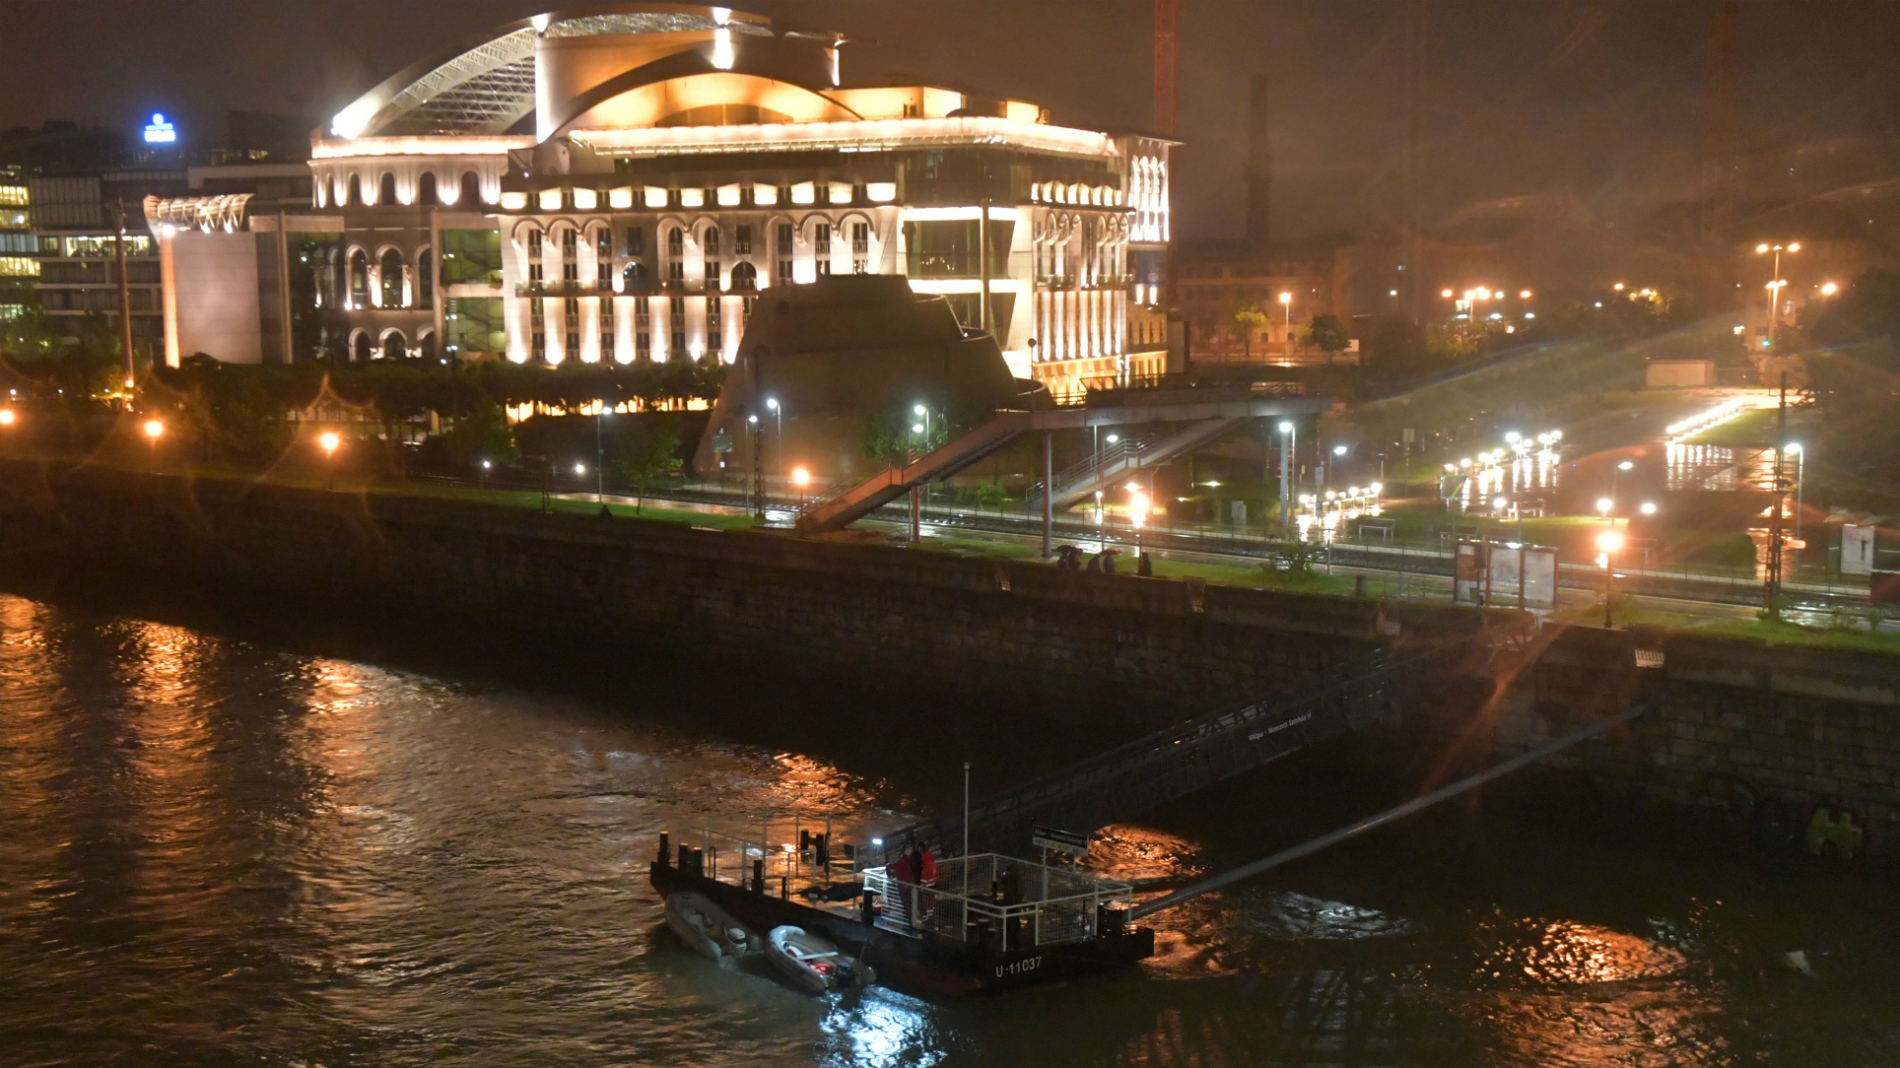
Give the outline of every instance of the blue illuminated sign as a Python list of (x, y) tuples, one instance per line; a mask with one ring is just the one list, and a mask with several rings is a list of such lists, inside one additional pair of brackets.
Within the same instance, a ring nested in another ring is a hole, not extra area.
[(174, 143), (177, 139), (175, 127), (162, 113), (155, 112), (143, 131), (143, 140), (149, 144), (165, 144)]

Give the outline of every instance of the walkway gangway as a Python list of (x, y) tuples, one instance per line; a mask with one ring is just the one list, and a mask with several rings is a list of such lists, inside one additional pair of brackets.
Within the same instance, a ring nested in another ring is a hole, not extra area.
[[(1467, 638), (1407, 649), (1381, 649), (1336, 665), (1292, 692), (1279, 692), (1170, 727), (1019, 786), (970, 810), (971, 840), (1002, 850), (1026, 847), (1033, 825), (1059, 826), (1082, 834), (1139, 814), (1386, 717), (1406, 703), (1440, 692), (1451, 680), (1488, 662), (1499, 642), (1516, 628), (1498, 627)], [(886, 837), (893, 846), (914, 843), (953, 853), (962, 839), (961, 817), (924, 821)]]
[[(1026, 432), (1044, 431), (1044, 472), (1051, 475), (1049, 434), (1055, 431), (1099, 427), (1219, 421), (1218, 431), (1245, 419), (1314, 415), (1330, 408), (1330, 397), (1305, 395), (1297, 383), (1207, 384), (1184, 382), (1175, 387), (1163, 382), (1150, 387), (1090, 391), (1081, 404), (1037, 406), (1025, 411), (998, 410), (990, 420), (928, 454), (886, 470), (807, 508), (797, 522), (798, 533), (807, 534), (842, 528), (918, 486), (948, 478), (998, 450)], [(1045, 500), (1044, 523), (1049, 524), (1053, 510)]]

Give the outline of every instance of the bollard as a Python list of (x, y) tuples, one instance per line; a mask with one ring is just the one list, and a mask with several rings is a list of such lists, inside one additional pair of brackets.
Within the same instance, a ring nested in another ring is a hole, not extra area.
[(678, 852), (677, 868), (683, 873), (690, 873), (691, 867), (691, 847), (682, 842), (677, 848)]
[(785, 900), (789, 899), (789, 875), (781, 875), (781, 900)]
[(753, 860), (752, 890), (757, 894), (763, 895), (765, 890), (764, 861), (762, 857)]
[(705, 860), (703, 848), (692, 848), (691, 853), (691, 870), (693, 875), (703, 877)]
[(661, 832), (659, 836), (659, 843), (657, 861), (661, 866), (668, 866), (670, 862), (669, 832)]

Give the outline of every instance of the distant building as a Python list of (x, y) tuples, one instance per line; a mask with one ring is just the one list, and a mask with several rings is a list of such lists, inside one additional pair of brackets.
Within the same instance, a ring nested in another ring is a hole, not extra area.
[(34, 282), (39, 273), (37, 240), (33, 236), (30, 215), (30, 192), (26, 181), (17, 169), (0, 169), (0, 322), (18, 317), (32, 300)]
[[(914, 292), (946, 296), (962, 323), (992, 331), (1014, 371), (1069, 389), (1088, 379), (1162, 370), (1159, 316), (1134, 309), (1157, 291), (1168, 237), (1168, 140), (1059, 126), (1036, 104), (936, 86), (847, 86), (841, 74), (842, 35), (777, 29), (768, 19), (723, 8), (665, 5), (597, 6), (515, 22), (406, 68), (343, 109), (313, 140), (313, 196), (282, 222), (322, 259), (312, 294), (332, 294), (311, 337), (290, 345), (293, 359), (340, 350), (357, 359), (412, 352), (540, 363), (733, 358), (760, 289), (837, 273), (902, 274)], [(279, 225), (251, 208), (245, 224), (258, 231)]]
[[(166, 321), (159, 248), (141, 213), (145, 198), (247, 194), (274, 208), (306, 208), (312, 195), (308, 165), (295, 161), (308, 155), (307, 140), (294, 135), (308, 120), (239, 111), (228, 113), (224, 131), (201, 146), (162, 114), (149, 115), (141, 136), (110, 128), (51, 122), (37, 129), (0, 133), (0, 318), (38, 306), (59, 342), (74, 343), (89, 335), (119, 339), (118, 236), (123, 221), (134, 352), (145, 359), (165, 354)], [(233, 159), (241, 165), (215, 165)]]

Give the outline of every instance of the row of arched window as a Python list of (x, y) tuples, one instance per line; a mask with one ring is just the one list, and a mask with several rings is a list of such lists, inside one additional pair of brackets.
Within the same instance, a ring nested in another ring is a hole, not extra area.
[(431, 251), (425, 248), (417, 254), (413, 279), (409, 275), (402, 252), (394, 247), (385, 248), (376, 258), (374, 273), (368, 252), (359, 247), (350, 250), (346, 268), (346, 282), (349, 306), (358, 309), (374, 306), (386, 309), (431, 309), (433, 305), (433, 260)]
[[(362, 174), (350, 174), (346, 184), (340, 184), (334, 175), (329, 181), (329, 206), (367, 206)], [(456, 204), (467, 205), (481, 203), (481, 177), (475, 170), (462, 173)], [(441, 201), (437, 175), (426, 171), (419, 177), (415, 203), (424, 206), (438, 205)], [(396, 177), (392, 172), (385, 172), (380, 176), (375, 205), (394, 205), (399, 202)]]
[(433, 331), (422, 331), (413, 347), (400, 329), (392, 328), (384, 330), (379, 337), (364, 329), (358, 329), (351, 334), (347, 353), (352, 360), (363, 362), (379, 358), (396, 359), (415, 357), (430, 359), (436, 358), (436, 339)]

